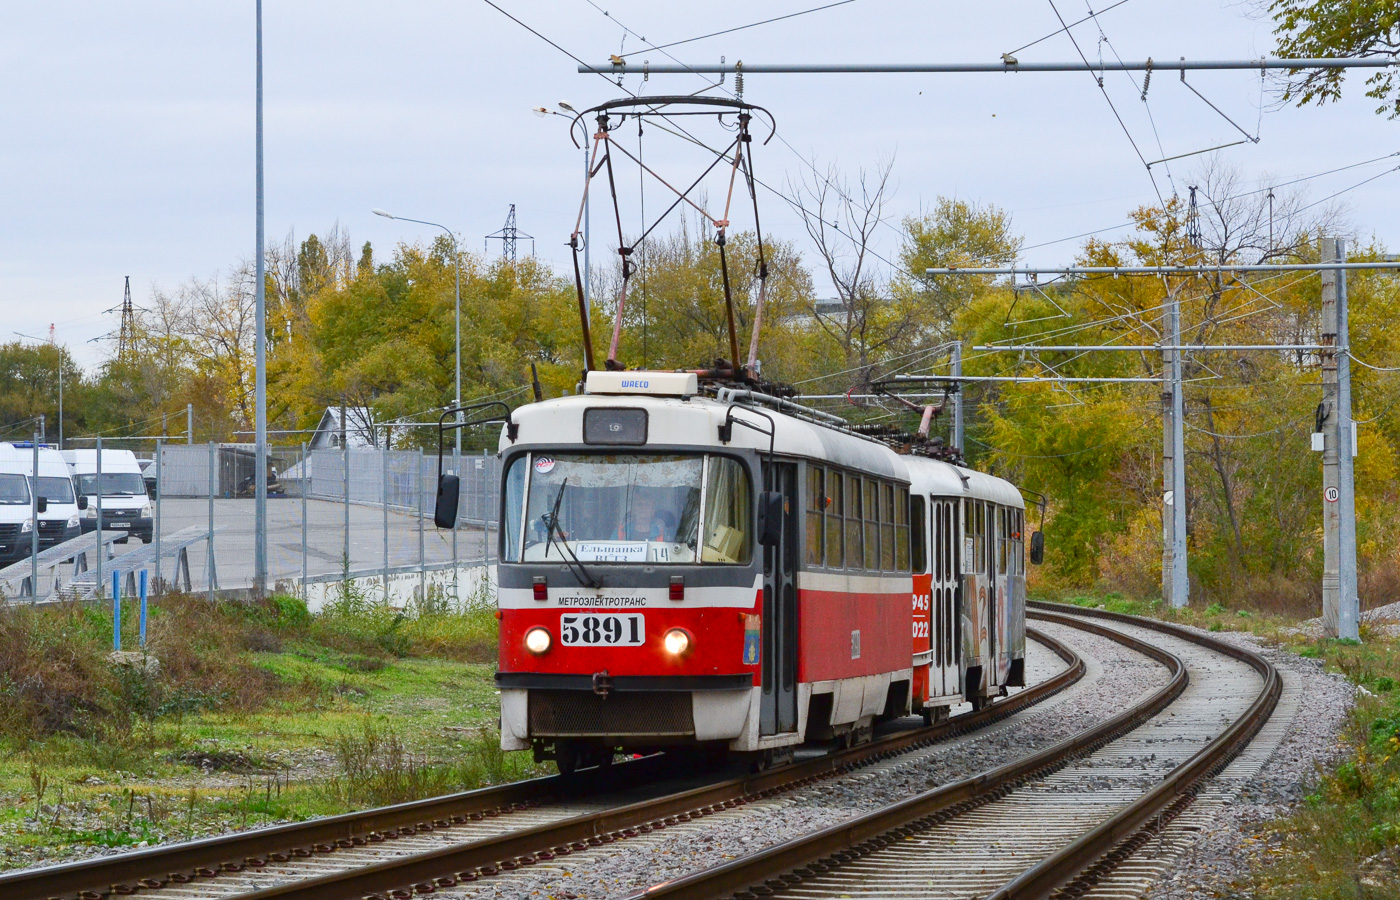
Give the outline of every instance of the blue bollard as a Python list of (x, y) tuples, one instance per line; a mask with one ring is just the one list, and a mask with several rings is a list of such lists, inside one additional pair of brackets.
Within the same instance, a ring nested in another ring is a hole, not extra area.
[(121, 651), (121, 580), (119, 571), (113, 571), (112, 576), (113, 610), (114, 616), (114, 651)]
[(147, 611), (148, 589), (148, 570), (142, 569), (139, 574), (139, 639), (140, 645), (144, 650), (147, 640)]

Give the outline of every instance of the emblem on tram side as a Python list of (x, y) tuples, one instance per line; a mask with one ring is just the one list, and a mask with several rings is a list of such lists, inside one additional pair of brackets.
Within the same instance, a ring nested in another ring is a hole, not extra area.
[(743, 665), (757, 665), (759, 661), (759, 648), (761, 628), (761, 616), (753, 614), (744, 614), (744, 623)]

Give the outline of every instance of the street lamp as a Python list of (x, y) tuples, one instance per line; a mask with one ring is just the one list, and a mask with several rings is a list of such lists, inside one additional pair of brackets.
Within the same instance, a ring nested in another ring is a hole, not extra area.
[(12, 332), (18, 336), (43, 343), (48, 343), (57, 349), (58, 357), (57, 365), (58, 371), (58, 449), (63, 450), (63, 354), (62, 349), (57, 347), (52, 338), (46, 339), (18, 332)]
[[(441, 224), (406, 217), (396, 216), (381, 208), (375, 208), (370, 211), (376, 215), (390, 219), (411, 222), (441, 229), (450, 237), (453, 246), (455, 270), (454, 311), (455, 356), (455, 370), (454, 407), (461, 407), (461, 340), (460, 317), (460, 280), (461, 270), (457, 236), (452, 230)], [(454, 470), (459, 476), (461, 472), (460, 464), (462, 433), (462, 416), (459, 410), (454, 415), (455, 428), (454, 459)], [(454, 518), (453, 529), (453, 548), (454, 570), (457, 557), (457, 522)]]

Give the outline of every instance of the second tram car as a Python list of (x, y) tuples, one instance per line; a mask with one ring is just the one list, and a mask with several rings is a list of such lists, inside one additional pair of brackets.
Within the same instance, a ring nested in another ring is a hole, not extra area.
[(515, 409), (499, 443), (503, 462), (499, 591), (502, 748), (556, 759), (561, 770), (609, 762), (614, 754), (685, 746), (752, 755), (761, 765), (779, 761), (806, 739), (864, 740), (880, 718), (921, 713), (931, 721), (963, 701), (978, 706), (1024, 680), (1024, 504), (1016, 487), (1001, 479), (934, 459), (897, 453), (886, 444), (808, 415), (788, 402), (732, 390), (702, 397), (694, 373), (591, 371), (584, 392)]

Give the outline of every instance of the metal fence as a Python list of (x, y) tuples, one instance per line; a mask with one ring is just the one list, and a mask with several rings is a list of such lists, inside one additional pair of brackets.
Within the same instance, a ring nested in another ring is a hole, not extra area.
[[(308, 451), (301, 448), (275, 448), (270, 454), (267, 518), (269, 585), (305, 594), (315, 607), (351, 580), (365, 593), (381, 592), (394, 603), (433, 593), (466, 601), (479, 595), (495, 561), (500, 465), (494, 455), (464, 455), (456, 465), (462, 477), (457, 529), (437, 529), (433, 522), (438, 459), (423, 452), (351, 448)], [(191, 548), (190, 565), (195, 590), (245, 590), (253, 585), (254, 540), (253, 461), (250, 445), (173, 445), (160, 446), (156, 477), (160, 486), (154, 512), (163, 536), (197, 524), (214, 530), (214, 558), (212, 567), (203, 547)], [(455, 468), (449, 456), (444, 468)]]

